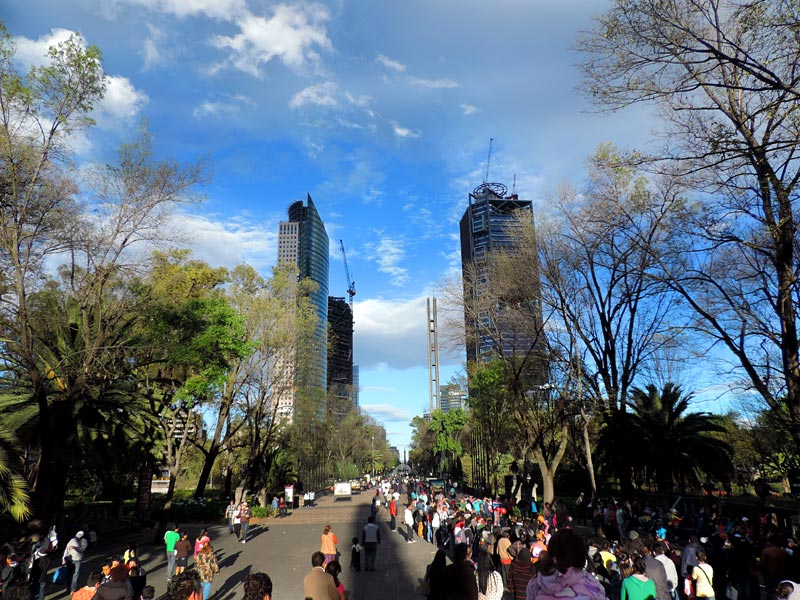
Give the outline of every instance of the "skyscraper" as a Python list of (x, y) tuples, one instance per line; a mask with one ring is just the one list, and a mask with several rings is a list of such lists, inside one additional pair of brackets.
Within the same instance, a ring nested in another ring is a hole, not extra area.
[(293, 371), (294, 382), (291, 412), (296, 413), (298, 399), (302, 398), (310, 402), (318, 414), (324, 415), (327, 384), (328, 281), (329, 267), (329, 240), (322, 220), (309, 194), (305, 205), (302, 201), (293, 202), (288, 209), (288, 220), (280, 223), (278, 243), (278, 264), (289, 262), (297, 266), (299, 277), (313, 281), (317, 287), (308, 296), (316, 316), (315, 329), (309, 346), (296, 356)]
[(329, 297), (328, 302), (329, 343), (328, 364), (328, 382), (329, 402), (333, 402), (328, 408), (329, 414), (337, 419), (341, 419), (354, 408), (353, 383), (353, 318), (352, 311), (347, 301), (342, 297)]
[[(512, 311), (502, 309), (503, 303), (508, 301), (498, 289), (490, 264), (491, 252), (502, 251), (513, 257), (517, 240), (514, 233), (521, 228), (524, 220), (532, 217), (532, 203), (528, 200), (520, 200), (516, 194), (506, 196), (506, 185), (495, 183), (484, 183), (469, 194), (469, 204), (460, 222), (461, 255), (464, 292), (467, 362), (488, 361), (498, 357), (509, 358), (529, 353), (533, 345), (541, 343), (540, 336), (531, 333), (542, 324), (539, 297), (514, 298), (516, 304), (524, 303), (532, 308), (529, 312), (535, 322), (523, 324), (516, 318), (512, 318)], [(532, 296), (538, 296), (539, 267), (535, 264), (526, 265), (526, 276), (535, 284), (527, 289), (536, 291)]]

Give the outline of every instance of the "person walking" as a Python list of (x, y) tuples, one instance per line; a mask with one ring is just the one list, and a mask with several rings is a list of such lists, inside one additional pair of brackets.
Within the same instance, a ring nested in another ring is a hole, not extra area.
[(331, 525), (327, 524), (324, 528), (321, 538), (321, 546), (320, 551), (324, 554), (325, 558), (324, 566), (337, 558), (337, 548), (338, 540), (337, 536), (333, 533)]
[(229, 530), (229, 534), (234, 534), (234, 515), (237, 509), (235, 502), (232, 498), (229, 504), (226, 509), (225, 516), (228, 526)]
[(208, 600), (211, 594), (212, 585), (215, 573), (219, 573), (219, 567), (215, 556), (212, 550), (210, 543), (205, 543), (196, 558), (196, 562), (194, 566), (195, 570), (199, 573), (201, 582), (202, 592), (202, 600)]
[(363, 528), (362, 535), (362, 544), (365, 554), (365, 571), (375, 571), (375, 564), (377, 552), (377, 548), (380, 543), (380, 531), (379, 527), (375, 522), (375, 517), (369, 516), (367, 525)]
[(414, 520), (412, 504), (410, 503), (406, 505), (404, 513), (404, 522), (406, 526), (407, 530), (407, 543), (414, 543), (414, 534), (413, 530), (414, 524)]
[(197, 556), (202, 550), (203, 546), (207, 543), (211, 543), (210, 537), (208, 531), (208, 529), (204, 528), (197, 537), (194, 544), (193, 557), (196, 561)]
[(325, 561), (325, 555), (319, 551), (312, 554), (311, 560), (312, 564), (312, 569), (303, 579), (304, 598), (307, 600), (340, 600), (340, 596), (335, 584), (333, 577), (325, 571), (323, 565)]
[(241, 507), (239, 511), (239, 517), (241, 524), (241, 534), (240, 543), (246, 543), (250, 520), (253, 513), (250, 510), (246, 501), (241, 502)]
[(188, 558), (192, 551), (192, 545), (186, 532), (182, 532), (180, 535), (180, 539), (175, 544), (175, 574), (179, 574), (185, 571), (188, 566)]
[(173, 528), (165, 533), (164, 538), (167, 561), (167, 581), (170, 583), (175, 572), (176, 559), (175, 544), (180, 540), (181, 536), (179, 532), (179, 527), (176, 523)]
[(709, 600), (714, 600), (715, 594), (713, 587), (713, 569), (710, 565), (706, 563), (707, 557), (704, 551), (697, 552), (697, 565), (692, 569), (691, 576), (695, 583), (695, 594), (698, 599), (702, 598)]
[(339, 594), (339, 600), (346, 600), (346, 595), (344, 585), (339, 579), (339, 575), (341, 572), (341, 565), (336, 559), (327, 563), (325, 571), (333, 577), (336, 588)]
[(73, 538), (69, 540), (66, 547), (62, 558), (63, 562), (67, 569), (67, 575), (65, 584), (67, 591), (71, 594), (76, 592), (79, 587), (79, 578), (81, 565), (88, 543), (84, 536), (84, 531), (78, 531)]

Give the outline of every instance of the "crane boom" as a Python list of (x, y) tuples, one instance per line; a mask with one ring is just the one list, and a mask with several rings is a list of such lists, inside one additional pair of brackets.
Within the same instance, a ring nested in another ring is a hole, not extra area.
[(340, 238), (340, 247), (343, 258), (347, 281), (347, 291), (349, 298), (349, 303), (352, 310), (353, 298), (356, 294), (355, 287), (355, 283), (352, 279), (350, 273), (347, 261), (345, 249), (343, 242)]

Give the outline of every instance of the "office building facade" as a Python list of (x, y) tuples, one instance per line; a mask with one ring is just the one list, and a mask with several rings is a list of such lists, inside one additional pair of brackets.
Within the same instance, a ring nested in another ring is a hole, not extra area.
[[(329, 239), (323, 222), (310, 195), (305, 203), (299, 200), (290, 205), (287, 212), (289, 218), (279, 224), (278, 251), (278, 264), (290, 263), (297, 266), (299, 278), (312, 280), (317, 286), (308, 296), (316, 317), (315, 329), (309, 343), (295, 354), (292, 367), (285, 370), (295, 380), (291, 390), (281, 400), (284, 414), (296, 415), (299, 401), (304, 399), (317, 415), (324, 415), (326, 398), (328, 358), (328, 290), (329, 262)], [(291, 406), (287, 405), (287, 396), (291, 396)]]

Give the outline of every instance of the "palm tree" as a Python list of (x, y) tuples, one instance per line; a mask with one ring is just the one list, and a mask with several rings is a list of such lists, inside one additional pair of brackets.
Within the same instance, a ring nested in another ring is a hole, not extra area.
[(16, 440), (11, 432), (4, 426), (0, 426), (0, 511), (8, 511), (14, 519), (21, 522), (30, 515), (29, 499), (26, 482), (18, 470), (22, 463), (21, 457)]
[(672, 491), (675, 481), (679, 481), (684, 488), (686, 484), (698, 484), (707, 476), (725, 479), (733, 473), (732, 450), (728, 444), (715, 435), (726, 431), (719, 416), (704, 412), (687, 413), (692, 398), (692, 394), (684, 394), (680, 386), (667, 382), (661, 390), (651, 383), (644, 389), (634, 388), (630, 394), (632, 412), (629, 422), (636, 440), (634, 448), (628, 448), (632, 453), (634, 468), (656, 482), (659, 492), (667, 493)]

